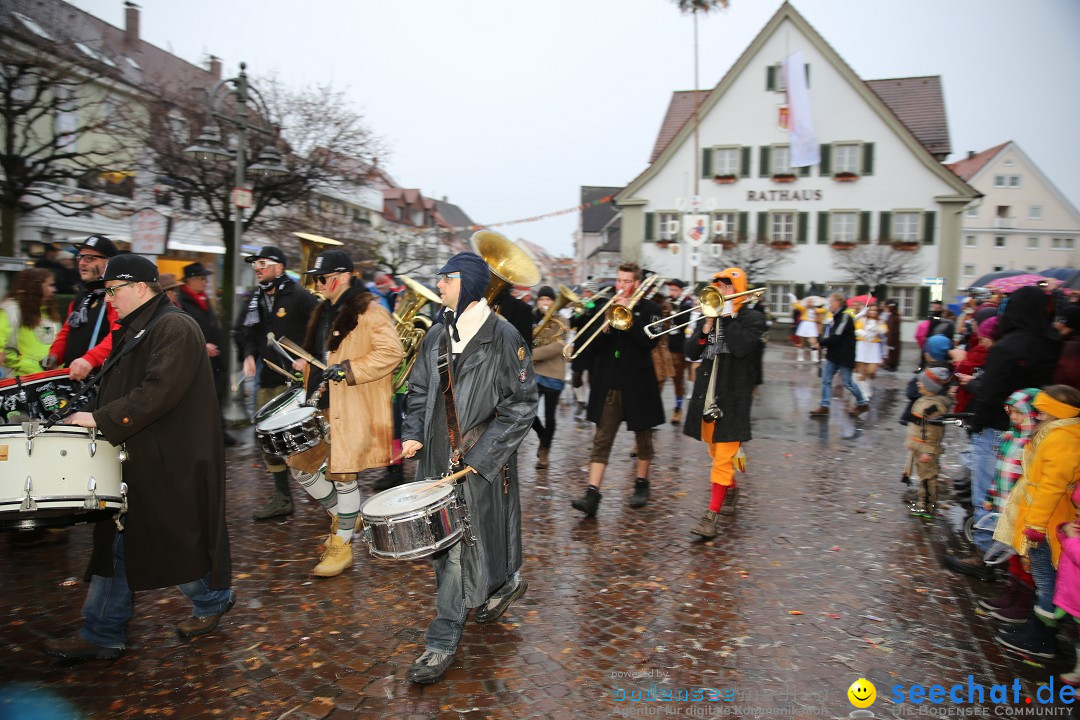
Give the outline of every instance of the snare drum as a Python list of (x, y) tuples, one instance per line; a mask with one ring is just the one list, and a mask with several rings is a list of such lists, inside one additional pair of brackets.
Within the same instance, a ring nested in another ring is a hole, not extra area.
[(276, 414), (301, 407), (305, 399), (305, 392), (303, 388), (297, 387), (289, 389), (275, 397), (257, 410), (253, 418), (253, 422), (256, 426)]
[(256, 428), (257, 441), (262, 451), (268, 455), (285, 458), (315, 447), (322, 441), (328, 430), (327, 424), (321, 413), (314, 407), (302, 406), (297, 408), (281, 411), (258, 424)]
[(85, 428), (72, 426), (56, 426), (31, 437), (22, 426), (0, 425), (0, 530), (22, 530), (65, 526), (105, 520), (127, 509), (127, 488), (121, 476), (122, 450)]
[(468, 513), (463, 501), (459, 500), (454, 485), (441, 485), (424, 490), (431, 483), (415, 482), (396, 487), (377, 494), (365, 502), (361, 508), (361, 515), (364, 525), (363, 536), (371, 554), (382, 558), (408, 560), (429, 556), (457, 542), (465, 534), (468, 521)]

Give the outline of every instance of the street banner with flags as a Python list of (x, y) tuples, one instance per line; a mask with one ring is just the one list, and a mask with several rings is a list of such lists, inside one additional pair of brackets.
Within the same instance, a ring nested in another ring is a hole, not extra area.
[(784, 65), (789, 113), (790, 135), (789, 143), (790, 149), (790, 166), (794, 168), (814, 165), (820, 163), (820, 149), (815, 136), (809, 95), (806, 80), (806, 74), (802, 51), (796, 51), (786, 58)]

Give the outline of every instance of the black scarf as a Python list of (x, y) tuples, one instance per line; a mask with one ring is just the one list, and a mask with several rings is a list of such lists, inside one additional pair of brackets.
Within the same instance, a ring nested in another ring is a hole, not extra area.
[(104, 290), (100, 287), (92, 289), (88, 289), (76, 307), (74, 307), (68, 318), (68, 325), (73, 328), (78, 328), (89, 321), (89, 315), (90, 307), (95, 301), (101, 299), (103, 302)]
[(260, 321), (259, 312), (259, 307), (262, 302), (267, 302), (270, 308), (273, 302), (272, 295), (296, 283), (287, 274), (283, 273), (277, 277), (265, 283), (260, 283), (258, 287), (252, 294), (248, 304), (243, 324), (244, 327), (252, 327), (258, 325)]

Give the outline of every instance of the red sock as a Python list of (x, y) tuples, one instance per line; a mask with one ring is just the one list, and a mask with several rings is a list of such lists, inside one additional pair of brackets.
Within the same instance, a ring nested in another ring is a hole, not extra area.
[(726, 486), (715, 483), (711, 485), (712, 490), (709, 510), (713, 512), (719, 512), (721, 508), (729, 486)]

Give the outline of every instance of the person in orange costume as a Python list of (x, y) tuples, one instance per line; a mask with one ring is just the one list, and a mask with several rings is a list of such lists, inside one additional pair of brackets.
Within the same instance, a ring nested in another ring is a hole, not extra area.
[[(765, 326), (764, 314), (740, 309), (750, 299), (750, 295), (725, 301), (719, 318), (703, 318), (686, 344), (685, 353), (690, 360), (702, 359), (701, 370), (697, 375), (684, 426), (684, 435), (706, 442), (713, 463), (710, 475), (711, 493), (709, 506), (691, 532), (702, 539), (715, 538), (719, 513), (734, 514), (738, 490), (735, 481), (735, 462), (744, 468), (741, 444), (751, 439), (750, 418), (755, 371), (755, 353)], [(733, 266), (714, 275), (713, 285), (726, 297), (747, 290), (746, 272)]]

